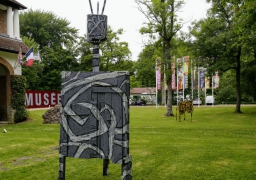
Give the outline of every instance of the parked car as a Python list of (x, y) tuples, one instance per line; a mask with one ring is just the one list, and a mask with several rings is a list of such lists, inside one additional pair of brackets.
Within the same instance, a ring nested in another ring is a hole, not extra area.
[(144, 99), (140, 99), (140, 100), (135, 101), (135, 105), (145, 106), (146, 105), (146, 101)]
[(197, 99), (193, 100), (193, 105), (202, 105), (202, 101), (200, 99)]
[(131, 99), (129, 99), (129, 105), (134, 105), (136, 103)]
[(212, 96), (206, 96), (206, 104), (209, 105), (211, 104), (212, 106), (214, 103), (214, 97)]

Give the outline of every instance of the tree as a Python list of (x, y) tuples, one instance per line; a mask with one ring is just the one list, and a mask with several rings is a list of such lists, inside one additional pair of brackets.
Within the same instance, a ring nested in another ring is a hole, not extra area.
[(240, 10), (245, 4), (241, 1), (212, 0), (207, 2), (212, 2), (212, 6), (207, 19), (197, 22), (193, 28), (192, 33), (196, 38), (195, 44), (194, 44), (197, 49), (199, 49), (200, 55), (201, 64), (203, 64), (207, 67), (210, 74), (217, 70), (219, 71), (219, 74), (233, 69), (235, 71), (236, 79), (236, 95), (237, 99), (235, 113), (241, 113), (240, 104), (241, 106), (241, 69), (244, 62), (242, 58), (246, 50), (246, 39), (248, 38), (241, 30), (239, 24), (242, 20), (239, 14)]
[[(42, 60), (41, 62), (37, 62), (32, 66), (23, 68), (23, 74), (28, 80), (27, 89), (36, 90), (40, 89), (45, 90), (60, 90), (61, 86), (61, 71), (92, 71), (92, 45), (87, 40), (86, 35), (82, 37), (78, 37), (77, 33), (77, 29), (70, 27), (70, 23), (65, 19), (59, 18), (54, 14), (50, 12), (28, 10), (20, 15), (21, 33), (22, 37), (27, 40), (28, 44), (26, 44), (39, 49)], [(121, 71), (126, 70), (130, 72), (130, 76), (134, 74), (134, 63), (130, 58), (131, 53), (127, 42), (119, 42), (119, 35), (122, 35), (123, 31), (121, 28), (115, 32), (109, 26), (108, 31), (108, 38), (100, 46), (101, 53), (100, 70), (103, 71)]]
[(154, 60), (155, 59), (159, 56), (156, 55), (155, 49), (157, 48), (153, 45), (147, 45), (142, 51), (139, 55), (138, 61), (137, 62), (135, 66), (136, 70), (136, 78), (140, 83), (141, 86), (146, 87), (154, 87), (156, 83), (156, 75), (155, 68), (156, 64)]
[(93, 67), (92, 69), (92, 60), (93, 56), (92, 51), (92, 45), (91, 43), (87, 41), (87, 38), (85, 34), (84, 36), (83, 36), (79, 39), (78, 48), (79, 53), (80, 57), (80, 63), (79, 70), (82, 71), (92, 71)]
[(241, 79), (242, 91), (246, 92), (246, 93), (252, 101), (254, 101), (256, 97), (256, 75), (255, 71), (256, 67), (256, 13), (255, 8), (256, 10), (256, 4), (254, 0), (244, 0), (242, 4), (244, 4), (243, 5), (239, 7), (239, 11), (237, 11), (237, 15), (238, 31), (240, 31), (243, 35), (243, 40), (245, 43), (244, 48), (245, 46), (245, 51), (243, 54), (244, 63), (243, 64), (243, 68), (241, 72)]
[(70, 43), (73, 44), (77, 43), (76, 42), (76, 38), (79, 36), (77, 34), (78, 30), (68, 26), (71, 24), (67, 20), (56, 16), (55, 14), (51, 12), (47, 12), (39, 10), (34, 10), (30, 9), (27, 11), (25, 11), (20, 14), (20, 31), (22, 36), (30, 37), (33, 38), (36, 43), (40, 45), (39, 48), (41, 51), (43, 47), (55, 48), (53, 47), (57, 45), (60, 46), (65, 46)]
[[(109, 25), (107, 35), (107, 39), (103, 42), (100, 45), (100, 71), (120, 71), (124, 70), (129, 71), (132, 76), (134, 73), (134, 62), (130, 59), (131, 53), (129, 49), (128, 44), (127, 42), (120, 42), (120, 40), (119, 36), (123, 34), (123, 30), (119, 29), (115, 32)], [(92, 70), (92, 44), (88, 42), (87, 41), (86, 35), (84, 35), (80, 40), (79, 44), (78, 49), (81, 55), (81, 66), (80, 70)]]
[(154, 34), (157, 34), (157, 38), (162, 40), (162, 45), (163, 51), (160, 64), (165, 67), (166, 71), (166, 79), (168, 87), (168, 94), (167, 107), (166, 111), (165, 116), (173, 116), (172, 105), (172, 89), (171, 85), (172, 79), (171, 58), (172, 59), (170, 54), (172, 46), (172, 40), (175, 36), (177, 32), (181, 29), (182, 25), (178, 20), (176, 16), (176, 12), (182, 7), (183, 1), (167, 0), (136, 0), (140, 11), (146, 16), (148, 22), (146, 27), (142, 27), (140, 31), (143, 34), (150, 34), (151, 37), (154, 37)]
[[(26, 68), (26, 66), (27, 65), (23, 64), (22, 69), (22, 74), (25, 78), (26, 76), (26, 89), (35, 89), (40, 90), (41, 76), (43, 69), (44, 65), (43, 64), (38, 62), (39, 61), (35, 61), (32, 67)], [(38, 52), (38, 45), (33, 39), (29, 37), (24, 36), (23, 35), (22, 40), (28, 47), (34, 47), (34, 52)]]
[(133, 65), (131, 64), (133, 64), (130, 58), (131, 58), (131, 53), (128, 46), (128, 44), (129, 43), (120, 41), (120, 40), (119, 36), (123, 34), (123, 29), (119, 29), (115, 32), (109, 25), (108, 28), (107, 40), (100, 44), (101, 56), (101, 70), (106, 71), (112, 71), (129, 70)]
[(226, 72), (221, 76), (221, 82), (220, 80), (219, 88), (215, 90), (216, 95), (215, 102), (226, 103), (232, 103), (236, 101), (235, 82), (235, 72), (234, 70), (230, 70)]
[(60, 90), (60, 83), (61, 79), (60, 74), (61, 71), (67, 71), (78, 70), (79, 65), (76, 58), (78, 55), (78, 51), (76, 50), (77, 34), (78, 30), (69, 26), (70, 22), (65, 19), (60, 18), (51, 12), (46, 12), (39, 10), (34, 11), (31, 9), (20, 14), (20, 26), (21, 34), (23, 38), (27, 37), (35, 42), (32, 46), (34, 47), (38, 47), (42, 60), (39, 66), (37, 67), (30, 66), (32, 67), (23, 68), (23, 75), (28, 79), (32, 79), (34, 74), (36, 77), (28, 86), (29, 89)]

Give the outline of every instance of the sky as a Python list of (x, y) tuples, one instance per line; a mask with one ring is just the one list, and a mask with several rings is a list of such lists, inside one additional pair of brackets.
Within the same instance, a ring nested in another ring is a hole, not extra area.
[[(104, 12), (104, 15), (108, 15), (108, 24), (115, 31), (121, 28), (125, 31), (121, 37), (120, 35), (120, 41), (125, 41), (129, 43), (129, 48), (132, 54), (132, 60), (136, 61), (139, 54), (143, 48), (145, 39), (139, 32), (140, 29), (147, 20), (143, 14), (138, 10), (137, 5), (134, 0), (107, 0)], [(16, 0), (19, 2), (28, 8), (28, 9), (48, 11), (52, 12), (58, 16), (58, 17), (67, 19), (70, 23), (70, 26), (75, 28), (79, 30), (79, 35), (82, 36), (86, 33), (87, 19), (87, 15), (91, 13), (89, 2), (89, 0), (71, 0), (73, 1), (65, 0), (46, 0), (42, 1), (28, 0)], [(186, 4), (179, 13), (179, 15), (185, 22), (189, 21), (182, 30), (187, 32), (187, 27), (191, 21), (200, 19), (206, 17), (206, 12), (210, 5), (206, 3), (206, 0), (184, 0)], [(99, 2), (99, 9), (100, 14), (104, 3), (104, 0), (91, 0), (94, 13), (95, 15), (97, 11), (97, 3)]]

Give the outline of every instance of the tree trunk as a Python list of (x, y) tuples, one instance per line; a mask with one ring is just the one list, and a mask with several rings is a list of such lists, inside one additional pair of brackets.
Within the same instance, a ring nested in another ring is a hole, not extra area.
[(166, 69), (168, 72), (166, 73), (167, 85), (167, 90), (168, 88), (167, 93), (168, 95), (167, 100), (166, 111), (165, 116), (174, 116), (172, 109), (172, 75), (171, 60), (170, 51), (171, 47), (170, 42), (166, 42), (166, 47), (165, 51), (164, 55), (165, 54), (164, 58)]
[(165, 82), (163, 79), (162, 83), (163, 81), (162, 86), (161, 94), (162, 96), (162, 100), (161, 104), (164, 105), (166, 104), (166, 100), (165, 87)]
[(172, 109), (172, 88), (171, 83), (172, 85), (171, 81), (172, 83), (172, 79), (171, 77), (168, 81), (168, 87), (167, 85), (168, 89), (168, 92), (167, 103), (165, 116), (174, 116)]
[(240, 62), (241, 54), (241, 47), (239, 47), (238, 51), (237, 60), (236, 75), (236, 93), (237, 99), (235, 113), (242, 113), (240, 108), (241, 104), (241, 91), (240, 84), (241, 68), (241, 60)]

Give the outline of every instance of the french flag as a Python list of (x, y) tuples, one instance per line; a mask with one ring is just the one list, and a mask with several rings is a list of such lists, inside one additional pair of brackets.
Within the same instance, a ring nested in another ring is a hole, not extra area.
[(26, 57), (26, 62), (27, 60), (26, 66), (29, 67), (27, 66), (32, 66), (34, 61), (34, 58), (33, 47), (27, 52)]

